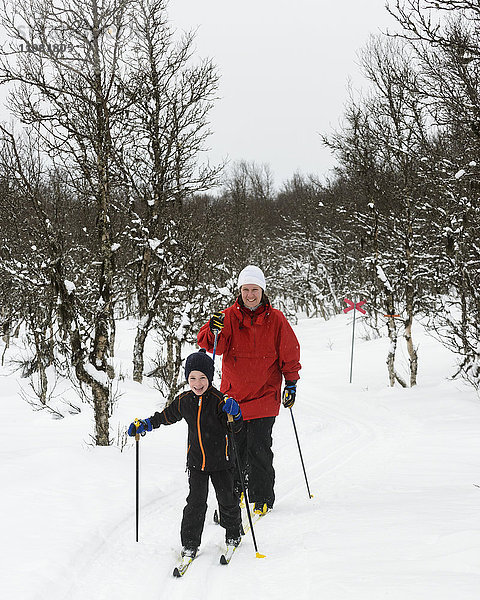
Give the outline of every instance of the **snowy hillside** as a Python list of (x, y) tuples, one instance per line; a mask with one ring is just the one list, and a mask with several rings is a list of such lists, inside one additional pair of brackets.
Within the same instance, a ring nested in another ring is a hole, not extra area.
[[(1, 596), (13, 600), (120, 600), (135, 597), (145, 600), (288, 599), (362, 600), (477, 599), (480, 587), (480, 487), (480, 420), (480, 401), (471, 387), (447, 379), (455, 359), (417, 326), (414, 332), (420, 355), (419, 385), (413, 389), (389, 389), (385, 364), (388, 339), (363, 340), (359, 325), (352, 385), (349, 381), (351, 321), (345, 314), (330, 321), (302, 320), (295, 329), (302, 345), (302, 375), (294, 411), (313, 498), (308, 498), (290, 416), (283, 408), (274, 429), (277, 502), (273, 511), (257, 524), (255, 531), (259, 549), (267, 558), (257, 559), (248, 534), (228, 567), (219, 565), (224, 531), (211, 521), (215, 504), (212, 491), (200, 554), (182, 580), (173, 579), (172, 572), (180, 551), (179, 526), (187, 490), (185, 467), (186, 426), (182, 423), (152, 432), (141, 440), (141, 515), (140, 542), (135, 544), (135, 448), (132, 440), (124, 450), (90, 446), (92, 419), (89, 409), (56, 421), (45, 412), (34, 412), (19, 396), (19, 378), (3, 369), (1, 464), (2, 565), (0, 579)], [(124, 380), (112, 425), (126, 426), (135, 417), (147, 417), (163, 405), (156, 390)], [(119, 335), (118, 359), (128, 370), (132, 333), (126, 325)]]

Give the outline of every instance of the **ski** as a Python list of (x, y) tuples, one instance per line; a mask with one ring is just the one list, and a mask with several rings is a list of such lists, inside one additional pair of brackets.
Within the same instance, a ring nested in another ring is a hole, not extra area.
[[(267, 514), (271, 511), (269, 509), (266, 513), (260, 514), (251, 513), (252, 524), (253, 524), (257, 523), (260, 519), (264, 518), (266, 514)], [(250, 522), (248, 521), (246, 522), (242, 523), (242, 527), (245, 535), (250, 529)]]
[(173, 576), (178, 578), (183, 576), (187, 570), (189, 566), (193, 561), (195, 557), (184, 556), (181, 560), (179, 564), (174, 568), (173, 572)]
[(226, 550), (226, 552), (221, 555), (220, 558), (220, 564), (224, 565), (228, 565), (233, 555), (238, 547), (238, 546), (231, 545), (227, 545)]

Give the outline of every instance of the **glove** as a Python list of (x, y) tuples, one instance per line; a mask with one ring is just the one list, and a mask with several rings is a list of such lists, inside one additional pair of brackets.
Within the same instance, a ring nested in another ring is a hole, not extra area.
[(218, 312), (214, 313), (209, 322), (209, 326), (211, 331), (214, 333), (217, 331), (219, 332), (223, 329), (224, 325), (224, 314), (221, 312)]
[(285, 408), (290, 408), (294, 405), (296, 396), (296, 381), (285, 381), (285, 386), (283, 391), (282, 400), (283, 404)]
[(153, 428), (151, 422), (149, 418), (143, 420), (141, 419), (137, 419), (131, 423), (128, 429), (128, 435), (133, 437), (137, 434), (145, 435), (146, 431), (150, 432)]
[(240, 419), (241, 415), (241, 411), (239, 406), (237, 402), (231, 397), (226, 396), (225, 394), (224, 399), (224, 405), (222, 408), (223, 411), (233, 416), (235, 421), (236, 420)]

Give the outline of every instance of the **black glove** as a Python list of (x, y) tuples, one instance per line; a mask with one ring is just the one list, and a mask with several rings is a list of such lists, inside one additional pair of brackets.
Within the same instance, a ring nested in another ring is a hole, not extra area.
[(294, 405), (296, 396), (296, 381), (285, 381), (285, 386), (283, 391), (282, 400), (283, 404), (285, 408), (290, 408)]
[(215, 313), (214, 313), (210, 320), (209, 325), (210, 329), (214, 334), (216, 331), (221, 332), (224, 326), (224, 314), (221, 312), (217, 312)]

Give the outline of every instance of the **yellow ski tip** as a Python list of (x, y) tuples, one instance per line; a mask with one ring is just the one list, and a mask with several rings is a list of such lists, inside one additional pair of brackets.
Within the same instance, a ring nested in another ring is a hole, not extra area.
[(266, 556), (257, 552), (256, 554), (256, 558), (265, 558)]
[(314, 498), (314, 495), (312, 494), (310, 494), (310, 498)]

